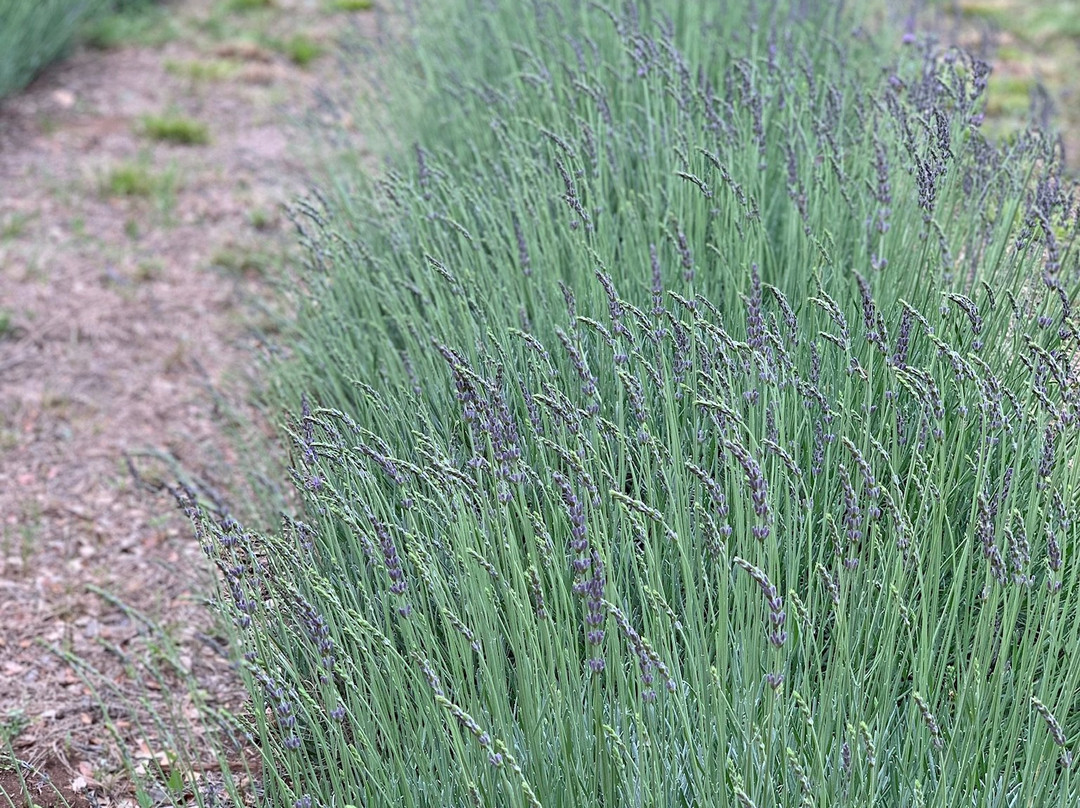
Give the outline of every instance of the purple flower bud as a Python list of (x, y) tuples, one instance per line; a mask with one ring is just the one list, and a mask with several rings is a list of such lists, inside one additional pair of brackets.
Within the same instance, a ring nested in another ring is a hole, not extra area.
[(512, 217), (512, 221), (516, 239), (518, 251), (519, 268), (524, 276), (528, 277), (532, 275), (531, 261), (523, 231), (518, 217), (515, 212)]
[(650, 255), (652, 271), (652, 297), (653, 307), (652, 314), (656, 317), (662, 316), (665, 310), (663, 304), (663, 285), (661, 268), (658, 256), (657, 249), (655, 244), (650, 244)]
[(767, 638), (770, 644), (778, 648), (784, 645), (787, 639), (787, 632), (779, 629), (786, 622), (786, 614), (783, 608), (783, 600), (779, 595), (777, 589), (769, 580), (764, 571), (741, 558), (735, 556), (733, 563), (745, 570), (758, 585), (764, 595), (770, 610), (769, 620), (773, 630), (767, 632)]
[(761, 520), (759, 527), (765, 528), (761, 531), (755, 531), (754, 536), (760, 539), (766, 538), (769, 534), (768, 524), (770, 513), (768, 502), (768, 485), (759, 465), (744, 447), (726, 439), (723, 442), (724, 447), (733, 454), (743, 469), (750, 490), (754, 511)]
[(755, 262), (751, 267), (751, 292), (750, 297), (745, 299), (746, 311), (746, 321), (747, 343), (752, 349), (759, 350), (764, 346), (764, 322), (762, 316), (762, 287), (757, 265)]
[(906, 367), (910, 340), (910, 336), (914, 318), (913, 314), (909, 309), (905, 308), (901, 317), (901, 321), (894, 354), (893, 353), (892, 362), (895, 367), (902, 368)]
[(694, 276), (694, 264), (692, 256), (685, 233), (679, 229), (676, 236), (677, 242), (677, 248), (680, 255), (681, 264), (683, 271), (683, 279), (685, 283), (692, 283)]

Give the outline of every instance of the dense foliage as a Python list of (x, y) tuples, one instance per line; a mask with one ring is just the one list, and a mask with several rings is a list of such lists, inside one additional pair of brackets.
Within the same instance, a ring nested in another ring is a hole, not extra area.
[(0, 97), (27, 84), (40, 69), (58, 57), (68, 45), (81, 24), (102, 7), (102, 0), (0, 0)]
[(979, 134), (988, 64), (911, 36), (891, 43), (809, 3), (520, 3), (444, 0), (421, 9), (400, 127), (418, 143), (368, 190), (308, 211), (306, 294), (280, 387), (294, 408), (295, 479), (308, 513), (268, 537), (196, 514), (201, 541), (222, 570), (253, 697), (270, 794), (281, 805), (773, 806), (1074, 804), (1080, 792), (1071, 775), (1080, 718), (1077, 431), (1080, 386), (1076, 196), (1063, 180), (1056, 142), (1036, 131), (995, 146)]
[(32, 80), (40, 70), (61, 56), (69, 47), (82, 27), (89, 21), (113, 11), (127, 11), (150, 4), (155, 0), (0, 0), (0, 97), (22, 88)]

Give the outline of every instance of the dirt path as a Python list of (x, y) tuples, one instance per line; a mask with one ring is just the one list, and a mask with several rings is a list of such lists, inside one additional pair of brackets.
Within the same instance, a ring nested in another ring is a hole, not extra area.
[[(181, 474), (197, 482), (204, 495), (236, 502), (247, 490), (231, 411), (250, 388), (255, 329), (271, 324), (250, 305), (292, 250), (294, 239), (281, 207), (304, 190), (308, 158), (295, 145), (310, 143), (297, 120), (319, 109), (320, 92), (339, 70), (329, 48), (343, 26), (375, 28), (373, 13), (330, 10), (330, 3), (280, 0), (272, 7), (243, 11), (235, 0), (175, 0), (166, 11), (120, 31), (120, 46), (108, 51), (83, 50), (46, 72), (25, 94), (0, 102), (0, 806), (23, 804), (19, 768), (36, 804), (135, 805), (110, 732), (119, 733), (137, 765), (165, 764), (177, 753), (160, 728), (140, 726), (119, 703), (108, 720), (75, 670), (50, 648), (82, 657), (130, 698), (146, 698), (150, 710), (191, 718), (195, 710), (179, 675), (139, 685), (139, 660), (193, 673), (210, 705), (236, 706), (240, 695), (202, 603), (208, 566), (187, 525), (168, 497), (137, 484), (132, 467), (149, 483)], [(213, 772), (187, 790), (212, 788)], [(313, 44), (326, 50), (302, 68)], [(118, 600), (146, 615), (155, 630)]]

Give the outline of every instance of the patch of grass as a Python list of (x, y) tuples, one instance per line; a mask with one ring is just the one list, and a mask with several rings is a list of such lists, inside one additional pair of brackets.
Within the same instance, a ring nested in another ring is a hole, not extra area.
[(135, 197), (149, 197), (154, 191), (158, 183), (158, 178), (146, 167), (140, 164), (129, 163), (117, 166), (110, 170), (103, 183), (103, 191), (110, 196)]
[(160, 211), (167, 214), (174, 208), (179, 183), (176, 170), (155, 171), (147, 158), (143, 158), (113, 166), (102, 178), (99, 185), (102, 194), (111, 197), (153, 199)]
[[(998, 24), (1007, 16), (1007, 10), (1003, 8), (1001, 2), (983, 2), (983, 0), (961, 0), (957, 6), (959, 11), (964, 17), (985, 20)], [(948, 7), (949, 0), (947, 0), (946, 7)]]
[(295, 36), (279, 45), (278, 49), (293, 63), (301, 67), (306, 67), (324, 53), (324, 49), (319, 43), (307, 36), (301, 34)]
[(275, 218), (272, 213), (261, 208), (256, 208), (249, 213), (248, 220), (252, 228), (259, 231), (266, 231), (272, 228), (275, 222)]
[(236, 74), (240, 66), (235, 60), (208, 58), (186, 61), (167, 60), (165, 64), (166, 71), (173, 75), (184, 77), (196, 82), (212, 82), (225, 80)]
[(1022, 32), (1036, 39), (1069, 38), (1080, 37), (1080, 3), (1075, 0), (1060, 0), (1056, 2), (1045, 2), (1024, 4), (1026, 11), (1026, 25)]
[(0, 717), (0, 745), (5, 746), (14, 741), (29, 725), (29, 721), (26, 716), (24, 711), (20, 709), (9, 710)]
[[(20, 444), (20, 436), (18, 432), (4, 426), (0, 426), (0, 452), (8, 451), (16, 447)], [(9, 544), (5, 531), (0, 538), (0, 551), (7, 552)]]
[(217, 268), (234, 275), (252, 278), (264, 277), (273, 266), (274, 258), (270, 252), (236, 246), (228, 246), (215, 253), (210, 262), (211, 267)]
[(145, 135), (153, 140), (181, 145), (204, 145), (210, 142), (209, 132), (206, 124), (177, 115), (166, 115), (164, 116), (150, 116), (143, 119), (142, 124), (142, 130)]
[(38, 124), (41, 134), (48, 136), (54, 134), (57, 130), (59, 125), (55, 116), (49, 113), (42, 113), (38, 120)]
[(231, 11), (242, 12), (264, 9), (273, 8), (275, 4), (274, 0), (228, 0), (227, 6)]
[[(199, 805), (234, 808), (261, 803), (254, 794), (260, 774), (247, 755), (235, 753), (240, 748), (235, 717), (209, 703), (205, 685), (192, 671), (192, 647), (183, 635), (191, 628), (185, 624), (160, 622), (108, 590), (89, 584), (86, 589), (125, 614), (132, 623), (139, 625), (143, 641), (125, 647), (125, 676), (123, 684), (62, 645), (48, 645), (48, 650), (76, 673), (97, 703), (124, 715), (123, 725), (113, 730), (113, 740), (128, 750), (122, 757), (126, 779), (134, 786), (135, 805), (178, 808), (195, 804), (191, 795), (197, 792)], [(210, 642), (198, 649), (200, 655), (222, 656), (220, 662), (227, 662), (228, 650)], [(195, 784), (186, 776), (194, 771), (212, 772), (215, 785)], [(184, 584), (198, 590), (203, 584), (197, 572), (178, 572), (189, 577)], [(210, 627), (207, 641), (219, 635), (222, 629)], [(123, 484), (127, 486), (127, 468), (123, 469)], [(156, 480), (156, 472), (150, 472), (145, 479)], [(163, 478), (177, 479), (170, 470)], [(129, 754), (137, 746), (142, 753)]]
[(140, 283), (152, 281), (160, 277), (164, 271), (164, 264), (160, 259), (149, 258), (138, 261), (133, 274), (133, 280)]
[(14, 213), (7, 217), (0, 225), (0, 242), (17, 238), (24, 233), (29, 222), (35, 218), (36, 214), (30, 213)]
[(1022, 116), (1028, 111), (1031, 101), (1031, 94), (1036, 85), (1035, 79), (997, 74), (991, 76), (989, 83), (986, 110), (987, 114), (995, 116)]
[(0, 309), (0, 339), (3, 339), (9, 336), (14, 331), (14, 327), (11, 313), (4, 309)]
[(959, 10), (965, 17), (983, 19), (1028, 42), (1043, 42), (1053, 39), (1080, 36), (1080, 3), (1076, 0), (1043, 0), (1035, 3), (1001, 0), (987, 2), (983, 0), (963, 0), (959, 4)]
[(331, 10), (336, 11), (352, 12), (372, 10), (375, 7), (374, 0), (333, 0), (327, 5)]
[(176, 38), (179, 33), (176, 23), (166, 10), (153, 4), (142, 4), (131, 6), (115, 12), (104, 15), (89, 22), (83, 32), (83, 39), (90, 47), (102, 50), (113, 50), (124, 46), (135, 45), (147, 47), (159, 47)]

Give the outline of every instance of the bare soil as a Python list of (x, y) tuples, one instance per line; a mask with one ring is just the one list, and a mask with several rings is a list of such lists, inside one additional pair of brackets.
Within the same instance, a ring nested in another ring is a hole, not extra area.
[[(177, 757), (199, 758), (200, 709), (242, 709), (243, 694), (205, 599), (212, 575), (189, 526), (160, 484), (185, 479), (208, 501), (250, 519), (273, 497), (251, 482), (253, 472), (275, 480), (273, 432), (245, 402), (261, 382), (253, 376), (259, 331), (274, 324), (253, 302), (281, 299), (269, 286), (284, 263), (297, 260), (284, 207), (306, 190), (314, 141), (305, 127), (328, 113), (327, 90), (341, 79), (333, 42), (343, 28), (375, 31), (373, 13), (331, 12), (328, 5), (289, 0), (252, 12), (232, 11), (223, 0), (174, 0), (154, 24), (158, 30), (108, 51), (82, 49), (46, 72), (24, 93), (0, 102), (0, 805), (133, 806), (135, 797), (126, 766), (161, 772), (163, 787), (146, 798), (161, 801)], [(155, 141), (146, 134), (144, 117), (167, 114), (207, 125), (209, 143), (192, 146)], [(192, 763), (200, 782), (171, 783), (173, 794), (211, 793), (219, 773), (211, 760)], [(326, 50), (305, 68), (294, 63), (285, 44), (300, 32)], [(170, 734), (171, 724), (187, 722), (191, 733), (183, 742)], [(334, 130), (349, 133), (351, 121), (337, 119)]]

